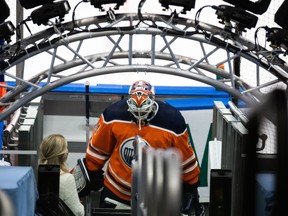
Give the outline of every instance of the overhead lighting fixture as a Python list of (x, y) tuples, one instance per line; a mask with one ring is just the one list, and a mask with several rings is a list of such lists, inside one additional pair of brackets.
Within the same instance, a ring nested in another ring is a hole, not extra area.
[(244, 31), (245, 31), (245, 27), (246, 28), (250, 29), (256, 26), (258, 20), (257, 16), (248, 12), (241, 8), (228, 6), (226, 5), (221, 5), (217, 7), (214, 8), (217, 8), (216, 12), (217, 18), (221, 19), (221, 23), (226, 24), (224, 25), (228, 28), (225, 30), (229, 30), (231, 31), (232, 26), (231, 22), (235, 22), (239, 30)]
[(3, 22), (5, 23), (0, 24), (0, 39), (5, 39), (9, 44), (11, 41), (11, 36), (14, 35), (15, 29), (15, 28), (12, 22), (10, 21), (6, 21), (8, 22)]
[(10, 9), (6, 2), (4, 1), (6, 0), (0, 0), (0, 6), (1, 10), (0, 17), (0, 23), (3, 23), (10, 15)]
[(288, 30), (279, 28), (268, 28), (267, 31), (266, 35), (268, 43), (269, 42), (271, 42), (271, 44), (270, 46), (275, 49), (280, 47), (284, 49), (286, 52), (288, 49)]
[(30, 9), (38, 6), (50, 3), (51, 3), (55, 0), (19, 0), (21, 6), (26, 9)]
[(276, 12), (274, 18), (275, 23), (276, 23), (284, 29), (288, 30), (288, 24), (287, 20), (288, 16), (287, 12), (288, 8), (288, 0), (285, 0), (281, 5), (277, 11)]
[(35, 9), (31, 14), (31, 16), (33, 23), (40, 25), (42, 24), (46, 26), (50, 18), (58, 17), (61, 21), (64, 17), (66, 13), (67, 14), (71, 8), (68, 2), (69, 1), (61, 1), (57, 2), (44, 4), (41, 8)]
[(186, 11), (190, 11), (191, 9), (195, 7), (195, 0), (159, 0), (160, 5), (166, 9), (168, 9), (170, 5), (178, 6), (183, 7), (183, 9), (182, 13), (186, 13)]
[(104, 11), (103, 5), (106, 4), (113, 4), (113, 3), (117, 5), (113, 8), (116, 10), (118, 10), (120, 6), (125, 5), (123, 4), (127, 1), (125, 0), (90, 0), (90, 4), (94, 6), (95, 8), (99, 8), (100, 10)]
[(262, 14), (267, 11), (268, 8), (270, 4), (271, 0), (256, 0), (258, 1), (252, 0), (224, 0), (224, 1), (234, 5), (234, 6), (239, 7), (245, 10), (247, 10), (253, 13), (258, 14)]

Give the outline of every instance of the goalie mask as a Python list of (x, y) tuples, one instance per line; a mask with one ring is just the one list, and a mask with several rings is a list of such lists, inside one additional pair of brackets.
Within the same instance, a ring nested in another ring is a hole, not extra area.
[(158, 109), (158, 105), (155, 101), (155, 94), (154, 87), (149, 83), (145, 81), (141, 80), (132, 84), (132, 85), (129, 90), (129, 99), (127, 100), (128, 108), (129, 106), (128, 111), (134, 116), (137, 121), (139, 125), (139, 129), (141, 129), (141, 125), (152, 119), (155, 115)]

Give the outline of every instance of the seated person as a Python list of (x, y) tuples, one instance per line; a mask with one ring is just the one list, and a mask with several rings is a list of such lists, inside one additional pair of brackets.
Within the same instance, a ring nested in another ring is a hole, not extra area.
[(66, 140), (64, 136), (60, 134), (51, 134), (43, 139), (40, 145), (39, 160), (39, 165), (42, 164), (60, 165), (60, 176), (59, 195), (60, 199), (64, 201), (64, 202), (76, 216), (84, 216), (85, 212), (84, 211), (84, 207), (81, 203), (77, 191), (74, 177), (69, 171), (66, 163), (68, 155), (68, 145)]

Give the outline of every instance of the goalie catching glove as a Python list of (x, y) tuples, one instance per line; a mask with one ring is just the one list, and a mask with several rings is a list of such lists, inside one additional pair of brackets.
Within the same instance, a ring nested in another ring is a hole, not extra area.
[(102, 170), (98, 171), (89, 171), (86, 166), (85, 159), (86, 158), (82, 158), (77, 160), (77, 164), (76, 165), (71, 172), (73, 175), (75, 179), (77, 189), (79, 197), (82, 197), (88, 194), (91, 190), (96, 191), (100, 190), (103, 186), (103, 174), (104, 172)]

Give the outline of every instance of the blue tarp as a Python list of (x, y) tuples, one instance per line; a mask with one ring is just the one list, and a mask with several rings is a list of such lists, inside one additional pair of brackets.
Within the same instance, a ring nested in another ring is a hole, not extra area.
[[(186, 86), (155, 86), (156, 95), (175, 96), (179, 96), (192, 97), (188, 98), (168, 99), (164, 101), (180, 110), (191, 110), (208, 109), (212, 109), (215, 101), (221, 101), (227, 106), (231, 96), (227, 93), (223, 91), (220, 91), (212, 87), (192, 86), (194, 87)], [(95, 85), (89, 85), (89, 93), (102, 94), (128, 94), (129, 89), (129, 85), (102, 84)], [(72, 83), (60, 87), (53, 90), (53, 92), (78, 93), (85, 93), (85, 84), (81, 83)], [(8, 85), (15, 86), (15, 82), (7, 82)]]
[[(177, 86), (155, 86), (155, 89), (156, 95), (171, 95), (194, 96), (207, 96), (207, 97), (211, 96), (216, 97), (230, 97), (228, 96), (230, 95), (223, 91), (219, 91), (217, 90), (213, 87), (197, 87)], [(99, 84), (97, 85), (90, 85), (89, 87), (89, 91), (93, 93), (111, 94), (127, 94), (129, 90), (130, 85), (121, 85), (103, 84)], [(52, 91), (61, 92), (85, 92), (85, 85), (83, 84), (68, 84), (55, 89)]]
[[(223, 91), (218, 90), (213, 87), (189, 86), (155, 86), (156, 95), (168, 95), (195, 96), (218, 97), (222, 97), (226, 98), (229, 97), (229, 94)], [(96, 85), (90, 85), (88, 90), (92, 93), (107, 94), (128, 94), (129, 89), (129, 85), (104, 84), (98, 84)], [(72, 84), (67, 84), (53, 90), (51, 91), (56, 92), (63, 92), (84, 93), (85, 91), (85, 85), (82, 83), (74, 83)], [(15, 82), (9, 81), (6, 83), (11, 86), (15, 86)], [(39, 85), (44, 85), (43, 83)]]

